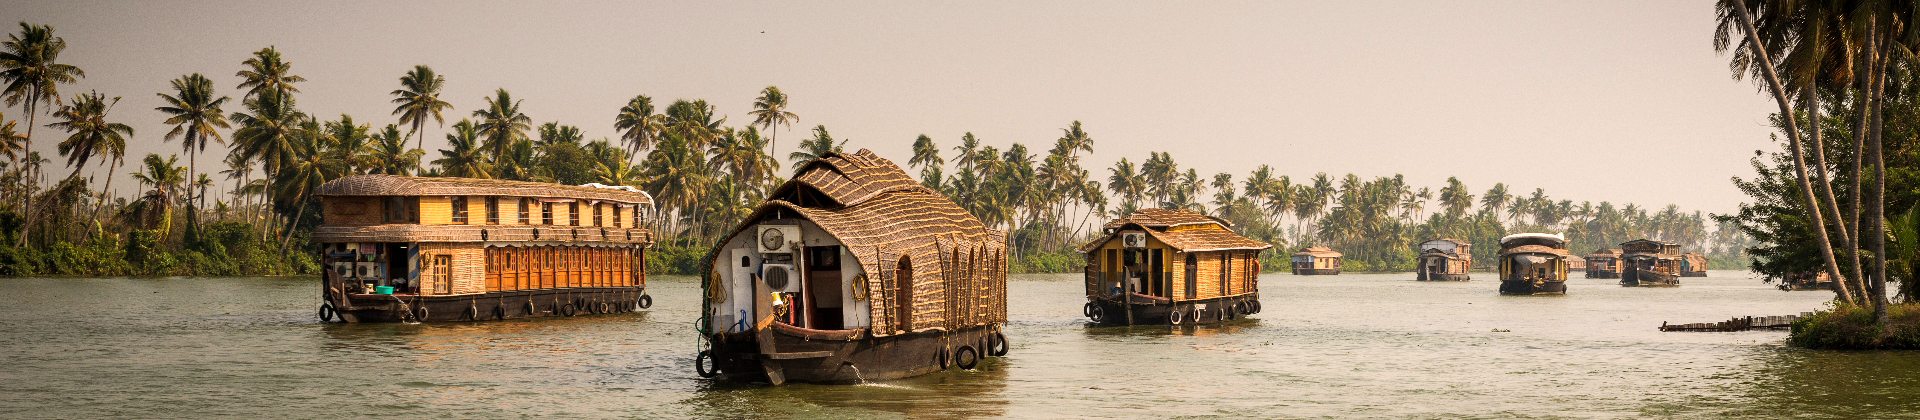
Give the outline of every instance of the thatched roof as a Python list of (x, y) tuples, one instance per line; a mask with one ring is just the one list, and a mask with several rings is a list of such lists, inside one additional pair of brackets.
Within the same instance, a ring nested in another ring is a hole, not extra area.
[[(899, 166), (864, 149), (854, 153), (831, 153), (801, 166), (793, 178), (776, 189), (771, 198), (759, 206), (725, 241), (746, 232), (764, 220), (797, 215), (813, 222), (842, 244), (868, 276), (891, 272), (902, 257), (909, 258), (915, 275), (913, 329), (1005, 321), (1004, 309), (994, 314), (948, 313), (944, 293), (949, 274), (948, 265), (957, 267), (977, 258), (1004, 258), (1006, 233), (990, 228), (944, 196), (913, 182)], [(1005, 273), (1000, 261), (975, 273), (998, 293), (1004, 293)], [(891, 305), (873, 305), (874, 335), (891, 335), (880, 327)], [(888, 284), (876, 280), (867, 282), (870, 296), (881, 296)], [(963, 261), (952, 261), (957, 254)], [(708, 262), (718, 254), (709, 254)]]
[(1564, 257), (1568, 255), (1568, 251), (1564, 249), (1540, 245), (1522, 245), (1520, 246), (1502, 249), (1499, 255), (1506, 256), (1504, 255), (1531, 253), (1540, 253), (1556, 255)]
[(652, 244), (654, 239), (648, 230), (640, 228), (623, 228), (543, 225), (448, 225), (383, 224), (364, 226), (319, 226), (313, 233), (313, 241), (330, 243), (345, 242), (480, 242), (484, 241), (529, 242), (550, 242), (556, 244), (581, 245), (634, 244)]
[(1319, 258), (1324, 258), (1328, 257), (1337, 258), (1342, 257), (1344, 255), (1325, 246), (1312, 246), (1294, 254), (1296, 256), (1311, 256)]
[(1448, 242), (1452, 243), (1456, 245), (1469, 245), (1471, 243), (1463, 240), (1448, 238), (1444, 238), (1440, 239), (1436, 239), (1427, 241), (1422, 243), (1423, 245), (1428, 243), (1437, 242)]
[(1586, 258), (1619, 258), (1623, 250), (1616, 248), (1603, 248), (1587, 255)]
[[(1223, 221), (1186, 210), (1156, 209), (1141, 209), (1127, 216), (1108, 223), (1106, 227), (1114, 232), (1081, 246), (1078, 251), (1082, 253), (1092, 252), (1120, 235), (1120, 230), (1130, 226), (1136, 226), (1153, 238), (1183, 252), (1198, 252), (1232, 250), (1261, 250), (1272, 248), (1270, 244), (1246, 238), (1228, 229), (1228, 224)], [(1181, 229), (1164, 229), (1169, 227), (1190, 227)]]
[(1138, 209), (1127, 216), (1109, 222), (1104, 227), (1108, 229), (1116, 228), (1129, 224), (1136, 224), (1144, 227), (1165, 228), (1190, 225), (1213, 224), (1218, 224), (1224, 227), (1231, 227), (1232, 224), (1224, 220), (1185, 210), (1181, 210), (1157, 208)]
[(654, 200), (647, 193), (626, 187), (571, 186), (551, 183), (448, 177), (421, 177), (386, 175), (351, 175), (325, 183), (316, 190), (315, 196), (435, 196), (458, 195), (574, 198), (579, 199), (602, 200), (651, 206)]

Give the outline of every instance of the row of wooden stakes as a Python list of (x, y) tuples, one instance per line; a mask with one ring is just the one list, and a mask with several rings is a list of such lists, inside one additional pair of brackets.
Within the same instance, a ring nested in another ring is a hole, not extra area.
[(1660, 327), (1660, 331), (1728, 332), (1761, 329), (1788, 329), (1794, 321), (1804, 316), (1811, 316), (1812, 312), (1804, 312), (1798, 315), (1770, 316), (1758, 316), (1736, 317), (1726, 321), (1710, 323), (1672, 324), (1664, 322)]

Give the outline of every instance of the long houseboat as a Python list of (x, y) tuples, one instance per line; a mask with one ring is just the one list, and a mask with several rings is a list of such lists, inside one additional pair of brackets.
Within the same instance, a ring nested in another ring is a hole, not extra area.
[(1531, 233), (1521, 233), (1506, 236), (1500, 239), (1501, 248), (1498, 259), (1501, 284), (1499, 293), (1513, 295), (1564, 294), (1566, 290), (1567, 270), (1566, 260), (1568, 256), (1565, 238), (1557, 234)]
[(1679, 286), (1681, 258), (1678, 244), (1648, 239), (1640, 239), (1621, 244), (1623, 252), (1621, 278), (1620, 284), (1624, 286)]
[(1681, 277), (1706, 277), (1708, 261), (1706, 257), (1700, 254), (1690, 252), (1681, 254), (1679, 271)]
[(652, 298), (646, 294), (645, 251), (654, 239), (640, 224), (653, 203), (649, 195), (629, 187), (571, 186), (545, 183), (459, 178), (355, 175), (325, 183), (314, 192), (322, 204), (322, 223), (313, 234), (323, 265), (321, 319), (354, 322), (469, 321), (636, 311), (649, 306)]
[(1586, 267), (1585, 278), (1619, 278), (1621, 267), (1620, 263), (1621, 253), (1620, 249), (1614, 248), (1604, 248), (1585, 256)]
[(1418, 253), (1417, 280), (1424, 281), (1470, 281), (1469, 271), (1472, 261), (1471, 244), (1465, 241), (1456, 239), (1436, 239), (1422, 243), (1415, 248)]
[(1343, 254), (1325, 246), (1312, 246), (1292, 255), (1291, 262), (1291, 270), (1293, 275), (1337, 275), (1341, 273)]
[(1009, 345), (1001, 330), (1006, 321), (1006, 233), (989, 228), (941, 194), (920, 185), (895, 164), (864, 149), (852, 154), (830, 153), (802, 165), (706, 257), (696, 370), (701, 376), (771, 382), (845, 383), (916, 376), (955, 367), (972, 370), (984, 357), (1006, 355)]
[(1259, 254), (1272, 245), (1243, 237), (1230, 230), (1229, 222), (1189, 211), (1150, 208), (1140, 210), (1104, 225), (1105, 235), (1077, 249), (1085, 255), (1086, 295), (1088, 301), (1083, 307), (1083, 314), (1097, 323), (1120, 324), (1203, 324), (1230, 321), (1259, 311), (1258, 288)]

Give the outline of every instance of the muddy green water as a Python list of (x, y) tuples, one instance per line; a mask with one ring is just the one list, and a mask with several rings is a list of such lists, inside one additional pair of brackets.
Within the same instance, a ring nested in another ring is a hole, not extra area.
[(1262, 281), (1264, 312), (1238, 324), (1198, 328), (1139, 327), (1089, 328), (1079, 314), (1081, 285), (1076, 275), (1017, 276), (1011, 283), (1010, 357), (990, 360), (977, 371), (953, 371), (905, 380), (852, 386), (717, 384), (692, 374), (698, 284), (685, 277), (654, 278), (655, 307), (646, 313), (541, 320), (415, 325), (317, 323), (317, 289), (310, 278), (81, 278), (0, 280), (0, 418), (425, 416), (466, 417), (1125, 417), (1221, 416), (1226, 417), (1908, 417), (1920, 414), (1920, 353), (1808, 351), (1783, 347), (1784, 332), (1660, 333), (1660, 322), (1708, 322), (1739, 315), (1786, 315), (1820, 308), (1827, 292), (1782, 292), (1732, 271), (1686, 280), (1680, 288), (1623, 288), (1603, 279), (1574, 279), (1568, 296), (1500, 297), (1495, 281), (1414, 282), (1411, 274), (1264, 275)]

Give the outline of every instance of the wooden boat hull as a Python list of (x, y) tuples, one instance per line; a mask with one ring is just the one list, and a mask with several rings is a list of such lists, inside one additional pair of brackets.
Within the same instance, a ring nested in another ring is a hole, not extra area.
[(970, 348), (981, 361), (987, 356), (989, 338), (997, 335), (1000, 325), (981, 325), (950, 331), (926, 331), (883, 337), (868, 337), (861, 329), (850, 338), (827, 336), (835, 332), (819, 331), (820, 335), (781, 332), (771, 327), (755, 331), (714, 334), (711, 352), (722, 375), (729, 380), (752, 381), (767, 381), (777, 385), (789, 382), (825, 384), (849, 384), (867, 381), (907, 378), (936, 372), (954, 367), (956, 354), (964, 347)]
[(1462, 273), (1436, 273), (1418, 272), (1417, 280), (1422, 281), (1471, 281), (1470, 274)]
[(1800, 282), (1796, 282), (1788, 284), (1788, 288), (1793, 291), (1831, 290), (1833, 289), (1833, 283), (1831, 282), (1808, 283)]
[[(1090, 304), (1100, 308), (1101, 316), (1092, 322), (1102, 325), (1128, 325), (1127, 311), (1130, 307), (1133, 313), (1132, 325), (1197, 325), (1223, 323), (1238, 320), (1261, 310), (1257, 295), (1245, 295), (1210, 299), (1173, 302), (1168, 300), (1136, 297), (1131, 305), (1124, 305), (1117, 299), (1090, 299)], [(1090, 309), (1083, 309), (1083, 314), (1092, 317)], [(1176, 323), (1174, 312), (1180, 313)]]
[(1340, 274), (1340, 269), (1293, 269), (1293, 275), (1336, 275)]
[(1612, 271), (1596, 271), (1590, 270), (1586, 272), (1586, 278), (1619, 278), (1619, 273)]
[(1707, 273), (1703, 271), (1698, 271), (1696, 272), (1684, 272), (1680, 275), (1683, 277), (1706, 277)]
[(1621, 286), (1636, 287), (1670, 287), (1679, 285), (1679, 276), (1653, 272), (1639, 271), (1629, 271), (1622, 274)]
[[(528, 290), (452, 296), (432, 295), (427, 296), (397, 295), (350, 294), (332, 300), (330, 304), (338, 319), (348, 322), (418, 322), (473, 321), (632, 312), (640, 309), (641, 296), (645, 296), (644, 286)], [(423, 307), (425, 316), (421, 317)]]
[(1541, 282), (1525, 281), (1502, 281), (1499, 292), (1504, 295), (1554, 295), (1566, 293), (1565, 281), (1545, 281)]

